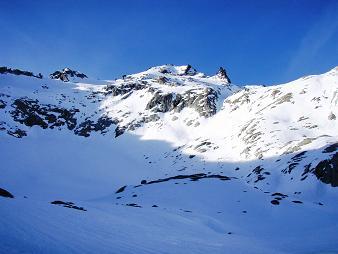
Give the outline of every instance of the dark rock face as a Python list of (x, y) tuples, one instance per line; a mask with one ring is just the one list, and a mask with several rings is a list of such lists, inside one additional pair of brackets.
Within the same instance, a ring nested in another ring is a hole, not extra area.
[(324, 149), (323, 153), (331, 153), (337, 151), (338, 151), (338, 143), (333, 143), (335, 144), (330, 145)]
[(129, 204), (124, 204), (127, 206), (139, 208), (141, 208), (143, 207), (135, 203), (127, 203)]
[(179, 112), (186, 107), (194, 108), (200, 115), (205, 117), (209, 117), (215, 114), (217, 110), (216, 106), (216, 102), (218, 98), (217, 92), (211, 88), (205, 88), (202, 92), (199, 90), (190, 90), (181, 95), (172, 93), (167, 94), (163, 94), (159, 92), (156, 92), (153, 97), (148, 103), (146, 107), (147, 110), (151, 110), (156, 112), (160, 112), (164, 113), (173, 110)]
[(200, 116), (209, 117), (215, 114), (216, 114), (217, 109), (216, 104), (218, 97), (218, 95), (216, 91), (211, 88), (205, 88), (201, 93), (197, 93), (195, 90), (191, 90), (182, 95), (182, 101), (178, 104), (177, 109), (179, 111), (186, 107), (194, 108), (200, 115)]
[(86, 75), (77, 71), (72, 70), (68, 68), (64, 68), (63, 70), (59, 71), (55, 71), (54, 73), (50, 74), (50, 78), (53, 79), (58, 79), (64, 82), (68, 82), (69, 81), (69, 77), (73, 77), (82, 78), (80, 79), (89, 78)]
[(202, 173), (197, 173), (199, 174), (185, 175), (179, 175), (171, 177), (155, 180), (144, 183), (146, 185), (165, 182), (173, 180), (178, 180), (189, 179), (192, 181), (197, 181), (201, 179), (218, 179), (224, 181), (231, 180), (232, 178), (227, 176), (219, 175), (209, 175)]
[(162, 76), (158, 78), (158, 83), (160, 84), (164, 84), (168, 82), (169, 80), (169, 79), (163, 76)]
[(127, 127), (124, 126), (120, 127), (122, 126), (117, 126), (115, 130), (115, 138), (121, 135), (126, 131)]
[(41, 79), (43, 78), (42, 74), (40, 73), (37, 75), (33, 74), (33, 72), (18, 70), (20, 69), (13, 69), (5, 67), (0, 67), (0, 74), (7, 74), (22, 75), (26, 76), (33, 77)]
[(225, 69), (222, 67), (220, 67), (216, 75), (221, 79), (225, 80), (226, 81), (227, 81), (230, 85), (231, 81), (227, 74)]
[(108, 85), (106, 88), (106, 95), (110, 95), (110, 94), (114, 96), (123, 95), (129, 93), (133, 91), (141, 90), (142, 89), (146, 89), (148, 86), (146, 84), (138, 82), (129, 82), (117, 86), (115, 85)]
[(63, 202), (65, 201), (55, 200), (57, 201), (52, 201), (51, 204), (61, 206), (68, 208), (70, 208), (82, 211), (86, 211), (87, 210), (82, 207), (77, 206), (72, 202)]
[(184, 72), (184, 75), (195, 75), (197, 73), (196, 69), (194, 69), (190, 64), (188, 65), (187, 66)]
[(290, 174), (293, 170), (293, 169), (297, 167), (298, 164), (299, 166), (299, 162), (303, 160), (303, 159), (307, 157), (306, 156), (307, 151), (302, 151), (304, 152), (301, 152), (297, 154), (290, 159), (290, 161), (288, 161), (288, 167), (282, 170), (283, 173), (288, 173)]
[(120, 188), (115, 192), (116, 194), (119, 193), (123, 192), (126, 188), (128, 186), (124, 186)]
[[(80, 136), (89, 137), (92, 131), (99, 132), (102, 134), (106, 133), (108, 128), (113, 124), (117, 124), (117, 120), (109, 118), (108, 116), (100, 116), (95, 123), (93, 120), (88, 119), (81, 123), (77, 127), (76, 113), (80, 111), (77, 109), (68, 109), (48, 104), (40, 104), (38, 100), (34, 100), (27, 98), (19, 98), (14, 101), (12, 106), (15, 109), (10, 112), (14, 120), (29, 127), (35, 126), (39, 126), (44, 129), (50, 128), (51, 129), (58, 127), (66, 126), (70, 130), (74, 130), (75, 134)], [(14, 131), (8, 131), (8, 134), (17, 137), (27, 136), (25, 132), (19, 129)]]
[(14, 198), (14, 197), (11, 193), (4, 189), (0, 188), (0, 196), (3, 197), (10, 198)]
[(0, 99), (0, 109), (2, 109), (6, 107), (6, 102)]
[(146, 106), (146, 109), (150, 109), (154, 111), (155, 112), (161, 112), (163, 113), (168, 112), (172, 110), (179, 104), (181, 100), (181, 96), (177, 96), (175, 99), (175, 94), (173, 93), (166, 94), (162, 94), (159, 92), (158, 91), (148, 103)]
[(24, 130), (18, 129), (14, 129), (16, 130), (8, 130), (7, 133), (8, 134), (12, 136), (17, 138), (21, 138), (28, 135), (27, 134)]
[(33, 100), (25, 97), (17, 99), (13, 102), (12, 107), (15, 109), (10, 112), (14, 120), (20, 123), (30, 127), (35, 126), (39, 126), (44, 129), (48, 128), (52, 129), (56, 127), (60, 127), (66, 125), (69, 130), (71, 130), (75, 128), (77, 122), (75, 117), (75, 113), (80, 111), (77, 109), (70, 109), (70, 110), (52, 105), (46, 104), (39, 104), (39, 100)]
[(271, 204), (275, 205), (279, 205), (280, 203), (278, 200), (274, 199), (275, 200), (271, 200)]
[(255, 167), (252, 171), (253, 173), (257, 175), (257, 177), (255, 181), (253, 182), (257, 183), (257, 182), (265, 179), (265, 178), (262, 173), (262, 172), (264, 169), (263, 167), (259, 166)]
[[(126, 131), (128, 130), (133, 131), (138, 128), (142, 126), (143, 124), (151, 122), (154, 122), (160, 119), (160, 117), (156, 114), (151, 114), (153, 115), (143, 116), (137, 120), (133, 120), (133, 121), (129, 123), (124, 126), (118, 125), (115, 130), (115, 137), (117, 137), (121, 135)], [(117, 120), (115, 124), (119, 124)]]
[(279, 197), (284, 198), (288, 197), (288, 195), (282, 193), (276, 192), (271, 195), (271, 196), (275, 197)]
[(117, 124), (117, 121), (109, 118), (110, 117), (105, 116), (103, 116), (99, 118), (95, 124), (95, 122), (91, 120), (87, 120), (78, 125), (74, 131), (75, 134), (81, 136), (88, 137), (90, 136), (90, 132), (95, 131), (97, 132), (100, 131), (102, 135), (103, 134), (107, 132), (107, 128), (114, 124)]
[(338, 185), (338, 152), (337, 152), (330, 158), (322, 161), (318, 163), (319, 164), (315, 167), (313, 172), (318, 179), (325, 183), (330, 184), (332, 185), (330, 186), (337, 187)]

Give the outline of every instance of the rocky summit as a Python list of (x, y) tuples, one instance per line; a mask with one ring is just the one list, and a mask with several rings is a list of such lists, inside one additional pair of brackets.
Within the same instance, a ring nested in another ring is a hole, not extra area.
[(77, 71), (72, 70), (68, 68), (65, 68), (59, 71), (56, 71), (49, 75), (50, 78), (53, 79), (58, 79), (64, 82), (66, 82), (70, 81), (71, 78), (77, 78), (81, 79), (88, 78), (86, 75)]
[(266, 86), (255, 85), (241, 86), (232, 83), (226, 70), (222, 67), (211, 77), (190, 65), (178, 66), (167, 64), (112, 80), (97, 80), (77, 71), (67, 68), (45, 75), (4, 67), (0, 68), (0, 150), (1, 157), (0, 184), (0, 246), (4, 253), (39, 253), (43, 250), (52, 253), (61, 253), (66, 249), (73, 253), (163, 253), (163, 245), (172, 253), (247, 253), (249, 245), (252, 253), (320, 253), (337, 248), (338, 190), (338, 67), (320, 75), (306, 76), (285, 84)]

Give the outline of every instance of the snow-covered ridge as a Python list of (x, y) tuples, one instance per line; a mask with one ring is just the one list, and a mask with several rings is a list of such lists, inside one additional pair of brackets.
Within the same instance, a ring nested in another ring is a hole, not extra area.
[[(338, 250), (336, 238), (338, 230), (337, 222), (338, 172), (338, 67), (321, 75), (307, 76), (286, 84), (271, 86), (237, 86), (231, 83), (225, 70), (221, 69), (213, 76), (208, 76), (189, 66), (162, 65), (114, 80), (99, 80), (77, 77), (80, 73), (67, 69), (60, 71), (58, 79), (46, 77), (38, 78), (28, 75), (0, 74), (0, 149), (1, 159), (0, 182), (0, 252), (11, 253), (27, 252), (32, 253), (190, 253), (315, 253)], [(67, 79), (60, 78), (65, 74)]]
[[(89, 137), (94, 131), (117, 137), (126, 132), (135, 133), (145, 140), (158, 140), (167, 142), (181, 149), (183, 153), (197, 155), (208, 161), (223, 162), (255, 160), (259, 161), (280, 156), (314, 150), (338, 142), (337, 107), (337, 68), (321, 75), (304, 77), (286, 84), (266, 87), (260, 86), (247, 86), (242, 88), (230, 83), (230, 79), (222, 67), (215, 76), (210, 77), (197, 71), (189, 65), (183, 66), (164, 65), (151, 68), (143, 72), (123, 77), (114, 81), (106, 81), (106, 85), (94, 85), (81, 82), (74, 83), (68, 82), (67, 86), (44, 79), (40, 82), (34, 80), (35, 89), (16, 92), (16, 84), (24, 81), (12, 78), (11, 83), (6, 83), (6, 79), (2, 79), (1, 105), (3, 118), (1, 125), (2, 132), (17, 137), (29, 135), (30, 127), (37, 126), (61, 130), (65, 128), (80, 136)], [(80, 77), (78, 73), (67, 68), (60, 72), (75, 77)], [(322, 158), (311, 158), (307, 164), (318, 164)], [(287, 166), (281, 165), (281, 172)]]

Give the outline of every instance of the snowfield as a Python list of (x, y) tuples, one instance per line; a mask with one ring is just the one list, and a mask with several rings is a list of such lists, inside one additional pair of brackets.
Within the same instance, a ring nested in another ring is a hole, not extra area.
[(0, 68), (0, 153), (1, 157), (0, 178), (0, 253), (236, 253), (338, 253), (338, 66), (325, 74), (304, 77), (286, 84), (271, 86), (237, 86), (231, 83), (225, 71), (221, 70), (214, 76), (208, 76), (189, 66), (162, 65), (114, 80), (96, 80), (68, 68), (54, 73), (49, 77), (18, 75)]

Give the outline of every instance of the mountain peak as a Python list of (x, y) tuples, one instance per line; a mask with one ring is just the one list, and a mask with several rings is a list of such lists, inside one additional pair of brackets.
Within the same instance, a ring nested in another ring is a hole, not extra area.
[(144, 71), (149, 73), (158, 72), (162, 74), (169, 74), (173, 75), (182, 76), (186, 75), (191, 76), (198, 74), (197, 70), (190, 65), (191, 64), (186, 65), (182, 65), (182, 66), (170, 64), (164, 64), (166, 65), (155, 66), (150, 68), (146, 71)]
[(81, 79), (88, 78), (86, 75), (77, 71), (75, 71), (67, 67), (63, 69), (59, 71), (60, 70), (53, 72), (55, 73), (50, 74), (50, 78), (53, 79), (58, 79), (64, 82), (68, 82), (70, 81), (69, 78), (79, 78)]
[(229, 83), (231, 83), (231, 81), (227, 74), (225, 69), (222, 67), (220, 67), (216, 75), (218, 78), (225, 80)]

